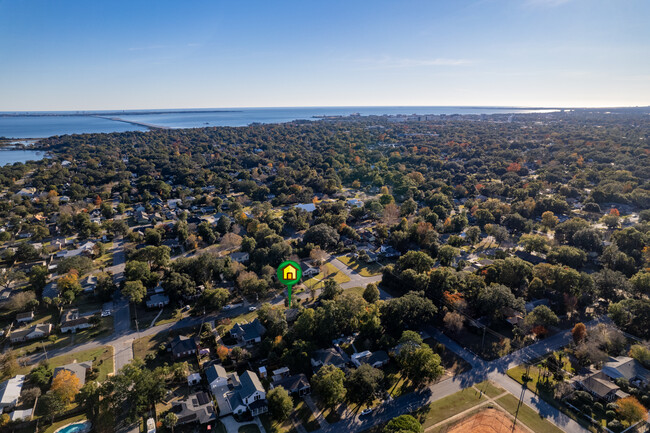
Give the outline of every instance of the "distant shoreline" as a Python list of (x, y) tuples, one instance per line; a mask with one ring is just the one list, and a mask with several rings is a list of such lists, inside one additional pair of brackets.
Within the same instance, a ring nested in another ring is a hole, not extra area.
[(7, 113), (0, 113), (0, 117), (67, 117), (90, 116), (99, 117), (103, 116), (136, 115), (178, 114), (218, 113), (234, 113), (241, 112), (241, 110), (182, 110), (160, 111), (132, 111), (125, 110), (121, 111), (101, 111), (97, 112), (93, 111), (69, 112), (57, 112), (41, 113), (37, 112)]

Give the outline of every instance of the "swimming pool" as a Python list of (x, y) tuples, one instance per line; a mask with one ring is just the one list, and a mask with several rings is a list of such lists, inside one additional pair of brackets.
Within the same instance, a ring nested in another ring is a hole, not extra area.
[(87, 422), (76, 423), (70, 424), (63, 427), (57, 430), (55, 433), (84, 433), (88, 431), (89, 431), (90, 423), (86, 421)]

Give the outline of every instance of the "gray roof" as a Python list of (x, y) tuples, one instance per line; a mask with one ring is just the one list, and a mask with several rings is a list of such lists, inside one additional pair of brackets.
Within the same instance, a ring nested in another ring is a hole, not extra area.
[(328, 349), (323, 349), (313, 352), (311, 358), (318, 363), (324, 365), (330, 364), (336, 366), (344, 366), (346, 363), (346, 359), (333, 348), (326, 348)]
[(174, 412), (178, 418), (178, 424), (181, 425), (196, 422), (200, 424), (205, 424), (216, 419), (216, 416), (211, 398), (204, 392), (200, 392), (189, 396), (185, 401), (172, 403), (172, 412)]
[(307, 378), (304, 374), (299, 374), (280, 379), (273, 384), (275, 387), (280, 386), (286, 390), (290, 392), (296, 392), (302, 389), (309, 388), (310, 384)]
[(262, 337), (266, 331), (265, 327), (264, 327), (256, 317), (252, 322), (241, 324), (235, 324), (231, 330), (231, 334), (235, 335), (239, 338), (243, 338), (245, 342), (256, 339)]
[(248, 370), (240, 376), (241, 387), (238, 391), (243, 399), (251, 395), (257, 391), (266, 392), (260, 381), (258, 377), (254, 372)]
[(614, 361), (606, 362), (602, 370), (606, 375), (613, 379), (624, 378), (628, 380), (636, 379), (640, 379), (644, 381), (650, 381), (650, 372), (646, 369), (636, 360), (630, 357), (621, 356), (614, 358)]
[(192, 351), (196, 351), (196, 344), (193, 338), (188, 337), (184, 336), (177, 336), (172, 340), (171, 345), (171, 349), (174, 354), (187, 352)]
[(65, 370), (70, 372), (74, 374), (79, 379), (81, 387), (85, 384), (86, 372), (92, 368), (92, 361), (88, 361), (80, 363), (73, 363), (54, 368), (53, 377), (55, 377), (61, 371)]
[(605, 374), (601, 371), (594, 374), (582, 380), (582, 384), (585, 388), (601, 398), (603, 398), (608, 394), (612, 392), (616, 392), (620, 389), (617, 385), (610, 381)]
[(210, 384), (219, 378), (227, 378), (227, 374), (225, 369), (222, 365), (216, 364), (206, 369), (206, 376), (209, 384)]

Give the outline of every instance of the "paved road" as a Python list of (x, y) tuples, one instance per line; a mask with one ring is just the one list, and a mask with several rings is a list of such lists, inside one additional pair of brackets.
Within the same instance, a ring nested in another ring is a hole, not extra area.
[[(338, 259), (337, 257), (329, 256), (327, 262), (331, 264), (351, 279), (349, 280), (351, 281), (341, 284), (341, 288), (346, 289), (357, 287), (365, 287), (371, 283), (379, 283), (382, 279), (382, 274), (368, 277), (363, 276), (356, 271), (352, 269)], [(380, 288), (380, 299), (390, 299), (391, 297), (389, 294)]]
[[(519, 398), (523, 386), (506, 375), (507, 370), (567, 345), (571, 338), (570, 330), (565, 331), (496, 360), (490, 361), (483, 360), (437, 330), (430, 328), (426, 329), (431, 335), (469, 363), (473, 368), (469, 371), (437, 383), (420, 391), (386, 402), (380, 406), (368, 418), (352, 414), (339, 422), (328, 426), (323, 431), (329, 433), (344, 431), (349, 432), (361, 432), (370, 428), (374, 425), (384, 423), (397, 416), (414, 411), (423, 406), (489, 379)], [(582, 426), (529, 391), (524, 394), (524, 402), (536, 410), (544, 417), (567, 433), (589, 433)], [(588, 328), (608, 322), (608, 318), (599, 318), (585, 324)]]

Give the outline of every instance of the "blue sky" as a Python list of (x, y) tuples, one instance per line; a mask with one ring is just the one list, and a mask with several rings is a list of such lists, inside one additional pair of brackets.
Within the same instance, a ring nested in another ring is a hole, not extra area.
[(597, 106), (650, 105), (650, 2), (646, 0), (507, 0), (282, 1), (212, 0), (208, 1), (82, 0), (0, 0), (0, 111), (164, 108), (378, 105), (454, 105)]

